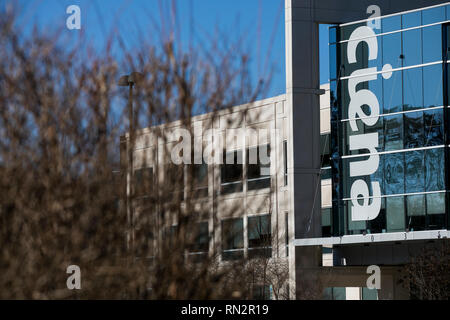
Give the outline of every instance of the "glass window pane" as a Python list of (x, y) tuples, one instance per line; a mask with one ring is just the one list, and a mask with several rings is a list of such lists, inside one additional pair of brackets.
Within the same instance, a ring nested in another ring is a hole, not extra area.
[(431, 62), (440, 61), (442, 60), (442, 25), (434, 25), (436, 26), (427, 27), (422, 29), (423, 35), (423, 63), (427, 63)]
[(396, 15), (398, 16), (394, 16), (385, 18), (382, 19), (382, 31), (383, 33), (393, 31), (402, 29), (401, 28), (401, 17), (400, 15)]
[(322, 227), (325, 226), (331, 226), (331, 208), (326, 208), (322, 209)]
[(406, 111), (411, 110), (418, 109), (423, 107), (422, 78), (422, 68), (412, 68), (414, 69), (403, 70), (403, 110)]
[(243, 248), (243, 221), (241, 217), (236, 219), (230, 219), (222, 221), (222, 235), (223, 249), (226, 250), (239, 249)]
[(208, 223), (206, 222), (201, 222), (203, 223), (199, 223), (194, 226), (194, 232), (195, 237), (189, 251), (192, 252), (204, 252), (208, 251), (209, 244), (209, 240)]
[(383, 61), (383, 65), (387, 64), (391, 64), (392, 68), (398, 68), (402, 66), (402, 62), (400, 58), (402, 52), (401, 37), (401, 33), (396, 33), (394, 34), (390, 34), (382, 36)]
[(445, 176), (444, 153), (444, 148), (436, 148), (438, 149), (425, 150), (425, 164), (426, 186), (426, 191), (437, 191), (445, 189)]
[(445, 214), (445, 193), (435, 193), (433, 194), (428, 194), (426, 195), (427, 201), (427, 214), (431, 215), (438, 214)]
[(334, 44), (329, 46), (329, 51), (330, 67), (329, 65), (330, 71), (330, 79), (336, 79), (337, 75), (337, 60), (336, 62), (337, 57), (336, 44)]
[(337, 287), (333, 288), (333, 300), (346, 300), (346, 288), (344, 287)]
[(402, 29), (404, 29), (414, 27), (421, 25), (421, 11), (415, 11), (417, 12), (413, 12), (405, 14), (402, 15)]
[(362, 300), (378, 300), (378, 293), (377, 289), (371, 289), (364, 287), (362, 289)]
[(424, 173), (422, 169), (424, 166), (424, 162), (423, 151), (413, 151), (405, 154), (406, 166), (405, 193), (424, 192)]
[(424, 111), (425, 146), (441, 145), (444, 143), (443, 136), (444, 129), (443, 126), (443, 109), (439, 109), (433, 110)]
[(444, 6), (440, 6), (442, 7), (438, 7), (422, 11), (422, 15), (423, 25), (431, 24), (433, 23), (445, 21), (445, 15), (446, 15)]
[(424, 89), (424, 107), (443, 106), (443, 101), (442, 76), (443, 66), (440, 64), (436, 65), (428, 66), (423, 68), (423, 73), (424, 83), (423, 81)]
[(384, 117), (384, 140), (385, 138), (384, 147), (385, 151), (403, 149), (403, 116), (401, 115), (387, 116)]
[(405, 229), (404, 201), (404, 197), (386, 197), (386, 209), (387, 231), (390, 232), (397, 231), (401, 231)]
[(249, 247), (264, 247), (271, 246), (271, 226), (270, 215), (264, 215), (262, 216), (253, 216), (248, 218), (248, 233)]
[(348, 230), (348, 234), (360, 234), (366, 230), (366, 222), (364, 221), (352, 221), (351, 215), (351, 211), (352, 203), (349, 199), (349, 201), (346, 201), (347, 207), (347, 212)]
[(242, 174), (243, 170), (242, 165), (242, 151), (238, 150), (240, 151), (235, 151), (224, 153), (224, 163), (222, 166), (222, 171), (221, 175), (222, 179), (222, 183), (233, 182), (237, 181), (242, 179)]
[(383, 79), (383, 103), (384, 113), (390, 113), (402, 111), (402, 71), (395, 71), (389, 79)]
[(398, 153), (394, 154), (387, 154), (384, 156), (385, 160), (385, 194), (389, 195), (390, 194), (399, 194), (404, 193), (404, 153)]
[(337, 36), (336, 38), (337, 33), (336, 28), (338, 27), (330, 27), (329, 30), (329, 43), (335, 43), (337, 40)]
[(424, 216), (425, 214), (425, 206), (424, 195), (414, 195), (410, 196), (407, 196), (407, 208), (408, 216)]
[(423, 116), (423, 112), (413, 112), (409, 113), (405, 113), (404, 116), (405, 135), (404, 148), (413, 148), (422, 147), (424, 144), (424, 139)]
[(403, 32), (403, 58), (404, 56), (403, 66), (407, 66), (418, 65), (422, 63), (422, 43), (421, 39), (422, 33), (420, 29), (411, 30)]
[(247, 149), (247, 168), (248, 190), (252, 190), (270, 187), (270, 145), (263, 145), (256, 147)]

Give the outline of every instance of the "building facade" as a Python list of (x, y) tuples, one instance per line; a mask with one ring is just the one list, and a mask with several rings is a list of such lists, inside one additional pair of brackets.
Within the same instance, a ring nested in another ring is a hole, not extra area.
[[(200, 221), (209, 242), (203, 246), (203, 252), (212, 252), (220, 242), (220, 261), (257, 256), (262, 246), (250, 226), (258, 225), (275, 240), (268, 256), (287, 260), (289, 267), (289, 292), (291, 298), (301, 298), (305, 280), (320, 283), (324, 290), (324, 297), (332, 299), (409, 299), (409, 294), (399, 283), (404, 265), (427, 245), (438, 244), (449, 235), (449, 175), (446, 169), (449, 156), (448, 79), (448, 37), (447, 24), (450, 20), (450, 4), (440, 1), (372, 1), (381, 8), (382, 16), (367, 19), (368, 2), (348, 0), (344, 9), (340, 1), (286, 0), (286, 94), (249, 104), (191, 118), (193, 127), (218, 130), (223, 133), (225, 141), (232, 140), (226, 132), (230, 129), (268, 129), (279, 133), (262, 142), (259, 137), (246, 139), (244, 146), (229, 144), (223, 154), (238, 161), (232, 165), (203, 165), (204, 183), (201, 188), (202, 195), (195, 205), (196, 210), (208, 213)], [(176, 145), (176, 138), (164, 140), (164, 146), (153, 134), (154, 127), (138, 130), (134, 154), (133, 175), (139, 177), (148, 172), (158, 184), (164, 184), (166, 172), (156, 168), (167, 166), (163, 151), (167, 144)], [(330, 84), (319, 86), (319, 52), (318, 23), (334, 23), (330, 30)], [(270, 163), (252, 165), (248, 161), (251, 150), (265, 144), (270, 151)], [(373, 264), (381, 268), (381, 289), (366, 288), (367, 268)], [(180, 121), (158, 127), (164, 130), (182, 126)], [(232, 240), (224, 233), (225, 228), (234, 230)], [(187, 193), (185, 183), (178, 192)], [(167, 227), (175, 227), (178, 222), (172, 221)]]

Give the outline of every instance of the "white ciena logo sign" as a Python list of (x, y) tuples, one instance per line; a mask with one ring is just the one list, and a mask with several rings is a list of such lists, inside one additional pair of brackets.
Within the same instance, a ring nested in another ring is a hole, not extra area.
[[(375, 94), (367, 89), (363, 89), (356, 91), (356, 87), (360, 83), (377, 79), (377, 67), (355, 70), (348, 80), (348, 89), (350, 100), (348, 108), (348, 116), (350, 127), (352, 132), (359, 132), (356, 120), (361, 121), (367, 126), (373, 126), (377, 123), (380, 113), (380, 108), (378, 100)], [(368, 184), (362, 179), (356, 179), (351, 186), (350, 195), (352, 200), (351, 215), (352, 221), (362, 221), (373, 220), (378, 216), (381, 206), (381, 194), (379, 182), (375, 181), (371, 183), (372, 190), (373, 194), (370, 196)], [(379, 156), (376, 148), (379, 146), (378, 141), (378, 132), (372, 133), (365, 133), (349, 135), (349, 147), (351, 151), (362, 149), (370, 151), (370, 155), (367, 160), (354, 161), (350, 163), (350, 177), (354, 177), (369, 176), (377, 171), (379, 166)], [(349, 39), (347, 50), (348, 64), (357, 63), (356, 52), (358, 45), (362, 42), (366, 43), (369, 51), (368, 60), (376, 60), (378, 55), (378, 45), (376, 36), (372, 28), (365, 26), (361, 26), (354, 30)], [(383, 78), (387, 79), (391, 77), (392, 73), (392, 66), (388, 64), (383, 67)], [(362, 108), (366, 104), (369, 108), (369, 114), (364, 113)], [(358, 201), (358, 197), (364, 201), (361, 205)], [(373, 198), (369, 205), (369, 197)]]

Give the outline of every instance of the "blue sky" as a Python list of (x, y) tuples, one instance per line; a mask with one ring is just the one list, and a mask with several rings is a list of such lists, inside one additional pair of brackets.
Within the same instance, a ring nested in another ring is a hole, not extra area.
[[(75, 40), (83, 32), (90, 43), (101, 50), (105, 44), (105, 40), (111, 32), (119, 32), (126, 41), (130, 48), (140, 44), (137, 36), (138, 30), (145, 30), (144, 35), (148, 34), (149, 40), (153, 37), (158, 37), (160, 32), (155, 29), (155, 20), (158, 28), (162, 28), (161, 11), (165, 12), (167, 17), (171, 16), (168, 7), (172, 1), (176, 3), (181, 42), (186, 45), (194, 38), (193, 43), (206, 34), (213, 34), (217, 28), (232, 40), (244, 36), (246, 48), (251, 52), (251, 73), (255, 82), (259, 75), (265, 75), (264, 67), (266, 64), (273, 69), (274, 73), (272, 77), (270, 90), (266, 93), (267, 97), (285, 93), (285, 51), (284, 18), (284, 0), (229, 0), (225, 1), (213, 0), (20, 0), (12, 2), (20, 9), (19, 24), (29, 31), (35, 25), (44, 30), (62, 30), (67, 41)], [(320, 39), (321, 83), (328, 82), (328, 31), (327, 26), (320, 26)], [(66, 8), (73, 3), (81, 7), (81, 32), (77, 30), (69, 30), (65, 28), (67, 16)]]

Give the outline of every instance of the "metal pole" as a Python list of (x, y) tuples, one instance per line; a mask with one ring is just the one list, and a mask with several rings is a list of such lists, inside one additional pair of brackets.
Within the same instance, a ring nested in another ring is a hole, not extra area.
[(129, 98), (128, 102), (129, 124), (129, 139), (128, 152), (129, 174), (129, 184), (128, 207), (128, 220), (130, 240), (129, 244), (131, 250), (133, 247), (134, 240), (133, 217), (132, 203), (134, 194), (133, 164), (133, 160), (134, 138), (134, 130), (133, 126), (134, 124), (133, 107), (132, 96), (133, 82), (129, 82)]

